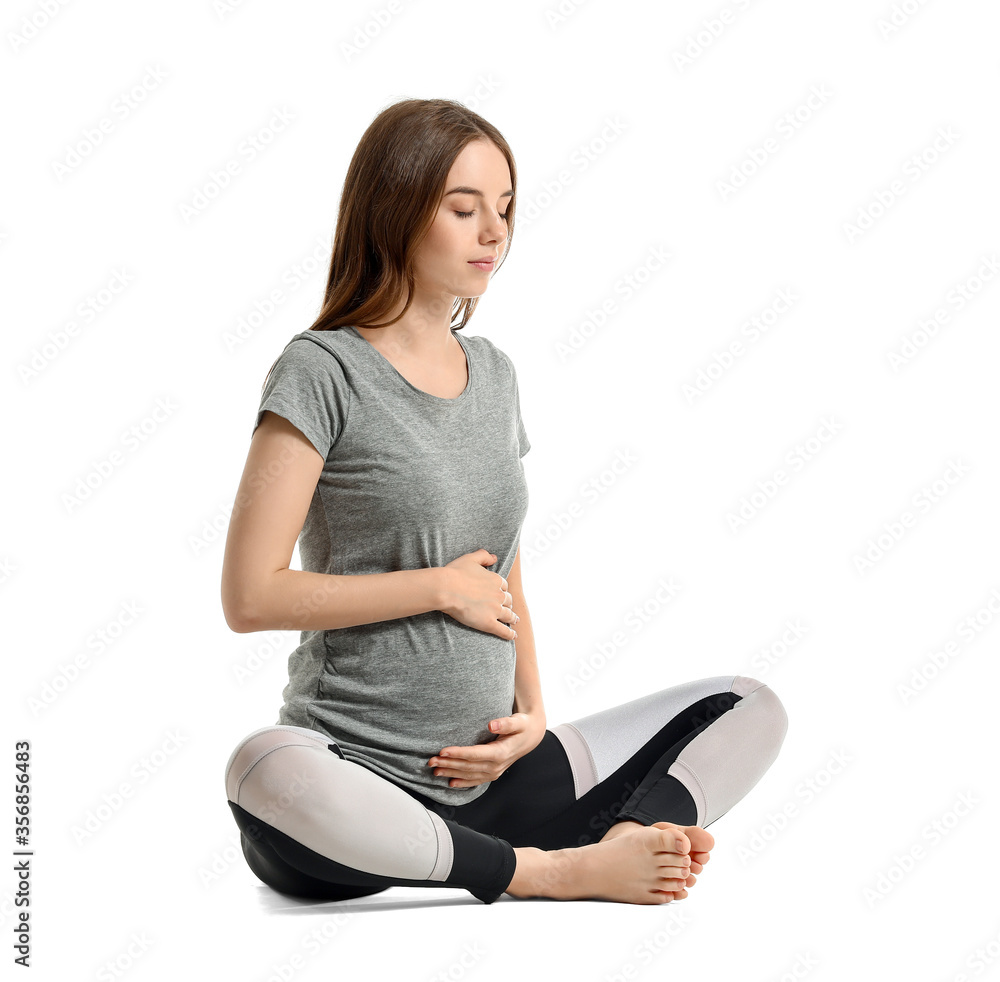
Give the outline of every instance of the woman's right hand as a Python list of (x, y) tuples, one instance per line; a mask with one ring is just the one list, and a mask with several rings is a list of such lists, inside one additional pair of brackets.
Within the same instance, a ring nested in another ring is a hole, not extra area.
[(461, 555), (444, 566), (449, 572), (445, 588), (446, 598), (442, 611), (466, 625), (508, 640), (516, 638), (516, 632), (512, 626), (519, 619), (512, 608), (512, 596), (507, 590), (508, 583), (502, 576), (485, 568), (497, 561), (497, 556), (481, 548), (473, 552)]

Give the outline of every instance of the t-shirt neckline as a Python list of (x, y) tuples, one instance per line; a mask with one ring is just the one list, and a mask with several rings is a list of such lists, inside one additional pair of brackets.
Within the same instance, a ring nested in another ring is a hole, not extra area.
[(379, 362), (414, 394), (429, 402), (439, 404), (456, 404), (465, 399), (473, 384), (473, 370), (471, 356), (467, 347), (459, 332), (452, 328), (451, 333), (459, 342), (466, 357), (467, 369), (467, 383), (465, 388), (457, 397), (439, 397), (417, 387), (404, 377), (380, 351), (364, 337), (360, 333), (353, 325), (345, 325), (359, 341), (371, 350)]

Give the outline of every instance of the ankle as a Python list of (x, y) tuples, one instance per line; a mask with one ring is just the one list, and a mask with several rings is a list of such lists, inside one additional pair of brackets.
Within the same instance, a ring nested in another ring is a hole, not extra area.
[(560, 867), (566, 863), (561, 857), (565, 850), (552, 850), (548, 851), (535, 847), (515, 847), (516, 866), (514, 875), (505, 892), (512, 896), (521, 898), (536, 897), (556, 898), (561, 881)]

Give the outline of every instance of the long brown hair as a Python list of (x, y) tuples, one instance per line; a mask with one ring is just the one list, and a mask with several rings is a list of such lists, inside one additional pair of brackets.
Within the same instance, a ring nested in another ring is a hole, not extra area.
[[(413, 254), (432, 225), (444, 193), (447, 175), (459, 153), (473, 140), (485, 138), (495, 144), (507, 159), (514, 195), (507, 210), (506, 256), (513, 232), (516, 195), (516, 170), (512, 152), (502, 134), (489, 122), (457, 101), (438, 99), (406, 99), (381, 110), (366, 130), (356, 149), (346, 175), (340, 201), (327, 286), (321, 312), (309, 330), (329, 330), (349, 324), (382, 328), (396, 322), (410, 306), (414, 290)], [(465, 326), (480, 298), (457, 298), (452, 317), (454, 330)], [(384, 324), (378, 323), (398, 301), (406, 286), (406, 305), (398, 317)]]
[[(490, 122), (457, 101), (438, 99), (405, 99), (389, 106), (377, 115), (362, 136), (346, 173), (340, 200), (327, 285), (320, 314), (308, 330), (326, 331), (349, 325), (375, 328), (389, 326), (403, 316), (412, 301), (414, 289), (413, 259), (415, 251), (431, 227), (445, 191), (446, 178), (458, 154), (473, 140), (486, 138), (506, 156), (513, 193), (506, 211), (507, 240), (497, 270), (508, 253), (514, 228), (517, 181), (514, 158), (506, 139)], [(453, 330), (465, 327), (480, 298), (457, 298), (451, 319)], [(398, 317), (380, 324), (402, 296), (405, 285), (406, 303)]]

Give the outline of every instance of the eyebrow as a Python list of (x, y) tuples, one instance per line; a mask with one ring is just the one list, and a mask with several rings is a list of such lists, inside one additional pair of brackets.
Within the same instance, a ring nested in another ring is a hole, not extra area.
[[(480, 196), (481, 197), (485, 197), (482, 191), (466, 186), (459, 186), (446, 192), (446, 196), (451, 194), (460, 193)], [(502, 197), (512, 196), (514, 192), (511, 189), (499, 195)]]

